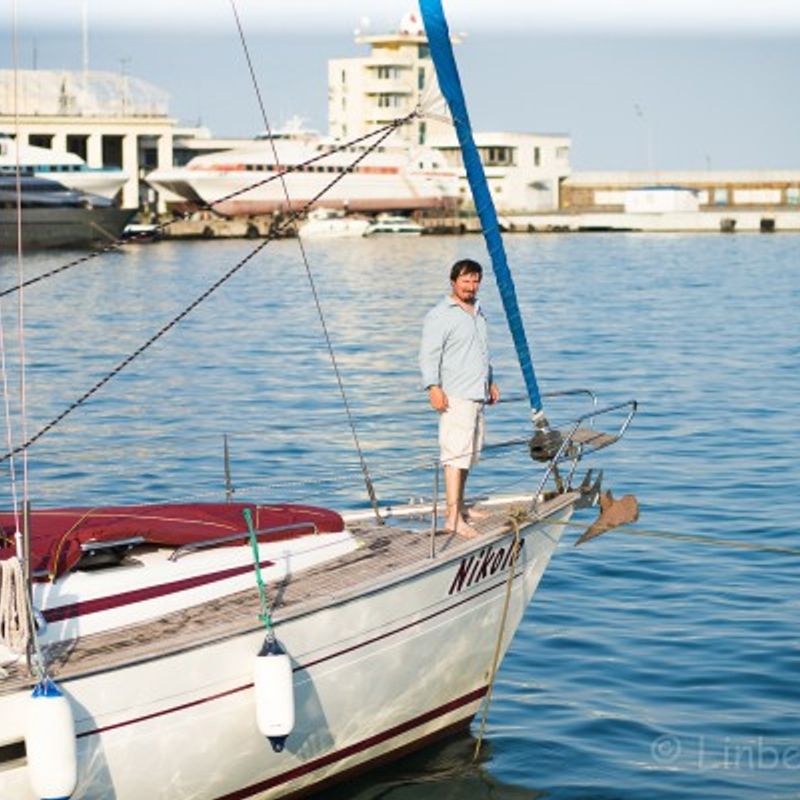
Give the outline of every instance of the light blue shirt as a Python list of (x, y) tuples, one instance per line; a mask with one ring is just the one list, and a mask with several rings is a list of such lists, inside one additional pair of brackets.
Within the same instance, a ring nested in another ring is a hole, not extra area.
[(488, 398), (488, 388), (492, 381), (492, 370), (489, 357), (486, 319), (477, 299), (474, 306), (474, 315), (464, 309), (450, 296), (446, 296), (427, 314), (424, 323), (419, 358), (423, 385), (426, 389), (434, 385), (439, 385), (447, 395), (464, 399), (484, 401)]

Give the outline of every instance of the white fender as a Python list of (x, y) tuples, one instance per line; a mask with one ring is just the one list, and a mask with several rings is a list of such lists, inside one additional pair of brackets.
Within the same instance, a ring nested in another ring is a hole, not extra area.
[(291, 661), (289, 657), (274, 640), (268, 641), (254, 660), (254, 682), (257, 726), (261, 733), (269, 738), (274, 750), (279, 753), (282, 749), (285, 739), (293, 729), (295, 720), (293, 681)]
[(65, 800), (70, 797), (77, 784), (77, 751), (73, 717), (68, 700), (48, 677), (37, 684), (28, 702), (26, 735), (25, 739), (29, 777), (34, 793), (43, 800)]

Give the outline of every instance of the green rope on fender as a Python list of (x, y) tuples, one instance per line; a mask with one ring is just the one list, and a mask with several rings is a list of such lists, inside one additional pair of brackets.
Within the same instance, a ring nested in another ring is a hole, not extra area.
[(253, 555), (257, 586), (258, 586), (261, 609), (261, 613), (258, 618), (264, 623), (267, 633), (269, 639), (273, 639), (274, 635), (269, 603), (266, 590), (266, 586), (262, 578), (257, 538), (253, 523), (251, 512), (249, 508), (244, 508), (243, 513), (249, 533), (249, 538)]

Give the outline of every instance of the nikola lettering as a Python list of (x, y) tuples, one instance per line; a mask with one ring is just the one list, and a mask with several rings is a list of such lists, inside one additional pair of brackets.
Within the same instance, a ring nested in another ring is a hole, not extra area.
[[(487, 545), (478, 552), (462, 559), (457, 568), (447, 595), (457, 593), (508, 569), (512, 561), (515, 547), (513, 542), (505, 546), (498, 547)], [(518, 542), (518, 552), (524, 547), (524, 538)]]

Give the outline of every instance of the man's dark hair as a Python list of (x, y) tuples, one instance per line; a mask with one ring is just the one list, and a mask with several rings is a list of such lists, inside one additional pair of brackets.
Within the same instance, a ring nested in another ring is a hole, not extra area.
[(450, 280), (454, 281), (459, 277), (466, 274), (477, 274), (482, 278), (483, 269), (479, 263), (471, 259), (461, 259), (452, 266), (450, 274)]

